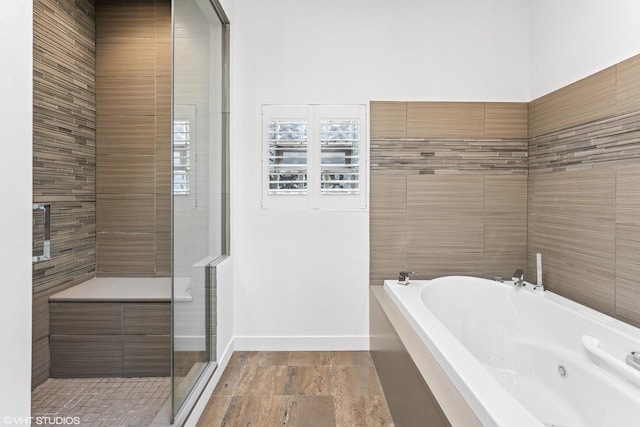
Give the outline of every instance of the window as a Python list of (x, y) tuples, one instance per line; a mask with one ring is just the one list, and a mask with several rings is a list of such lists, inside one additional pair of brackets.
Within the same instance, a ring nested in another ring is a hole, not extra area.
[(191, 194), (192, 160), (192, 153), (195, 149), (196, 113), (196, 106), (188, 105), (175, 106), (173, 126), (173, 195), (187, 195)]
[(336, 106), (314, 105), (289, 106), (279, 105), (264, 105), (263, 110), (263, 208), (298, 209), (361, 209), (366, 207), (366, 189), (364, 178), (366, 167), (366, 121), (364, 105), (340, 105)]
[(320, 120), (321, 169), (320, 188), (321, 194), (358, 194), (360, 181), (359, 163), (360, 123), (356, 118), (348, 120)]
[(275, 119), (268, 122), (268, 166), (269, 170), (268, 187), (269, 194), (306, 194), (308, 189), (307, 163), (308, 141), (308, 120), (281, 120)]

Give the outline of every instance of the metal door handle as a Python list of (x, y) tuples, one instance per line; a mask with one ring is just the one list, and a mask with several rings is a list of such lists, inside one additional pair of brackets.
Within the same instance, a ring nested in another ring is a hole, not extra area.
[(51, 252), (50, 229), (50, 203), (33, 203), (33, 210), (42, 210), (44, 215), (44, 235), (43, 250), (42, 255), (32, 256), (32, 263), (36, 263), (51, 260)]

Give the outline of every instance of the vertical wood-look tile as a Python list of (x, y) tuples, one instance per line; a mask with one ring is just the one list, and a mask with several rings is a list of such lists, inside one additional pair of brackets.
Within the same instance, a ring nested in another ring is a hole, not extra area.
[(610, 168), (594, 169), (553, 173), (532, 173), (529, 182), (530, 203), (529, 210), (530, 214), (574, 217), (609, 220), (613, 220), (615, 215), (615, 170)]
[(139, 303), (131, 302), (122, 304), (123, 334), (128, 335), (171, 335), (171, 303), (167, 302), (143, 302)]
[(370, 277), (371, 283), (378, 283), (387, 278), (396, 276), (398, 272), (406, 270), (406, 175), (392, 174), (371, 174), (371, 181), (370, 239)]
[[(98, 269), (104, 274), (138, 275), (143, 274), (161, 276), (170, 274), (170, 252), (169, 241), (166, 237), (169, 233), (170, 206), (162, 201), (171, 197), (171, 129), (170, 116), (171, 90), (170, 86), (171, 68), (171, 26), (170, 1), (99, 2), (97, 49), (97, 84), (99, 117), (98, 124), (98, 195), (107, 193), (136, 195), (136, 207), (122, 205), (101, 213), (98, 223), (98, 234), (118, 233), (128, 240), (135, 239), (134, 233), (155, 234), (152, 245), (144, 249), (135, 245), (128, 245), (129, 255), (135, 258), (134, 249), (140, 248), (143, 267), (133, 262), (121, 262), (99, 265)], [(121, 255), (109, 252), (117, 247), (99, 243), (100, 251), (97, 262), (113, 260)], [(120, 216), (117, 211), (125, 208), (134, 213), (132, 219), (117, 221)]]
[(535, 173), (530, 176), (528, 264), (530, 280), (534, 280), (535, 253), (543, 253), (543, 281), (549, 289), (588, 306), (609, 314), (614, 313), (615, 278), (615, 171), (611, 169), (592, 169), (594, 170), (548, 173)]
[(441, 138), (450, 137), (483, 138), (485, 134), (485, 114), (484, 103), (474, 102), (407, 102), (407, 137), (420, 138)]
[(162, 377), (171, 375), (171, 335), (123, 335), (123, 345), (122, 368), (124, 377)]
[(422, 175), (407, 177), (407, 270), (420, 272), (423, 278), (428, 278), (452, 274), (465, 274), (478, 275), (483, 270), (484, 256), (484, 180), (477, 175), (463, 175), (439, 176)]
[(131, 76), (154, 76), (156, 67), (155, 60), (155, 40), (152, 38), (132, 37), (122, 38), (123, 39), (106, 38), (98, 40), (98, 45), (96, 67), (98, 80), (102, 77), (115, 77), (119, 78)]
[(149, 6), (151, 2), (145, 0), (125, 1), (100, 1), (96, 2), (96, 15), (97, 39), (104, 39), (143, 38), (153, 38), (155, 35), (155, 14)]
[(121, 335), (123, 330), (122, 321), (122, 303), (76, 302), (52, 302), (49, 304), (50, 316), (50, 331), (52, 335)]
[(531, 102), (534, 106), (532, 124), (529, 130), (531, 137), (606, 117), (612, 116), (616, 111), (616, 71), (614, 66), (608, 68), (544, 96)]
[(96, 189), (98, 194), (103, 194), (107, 193), (116, 194), (154, 194), (155, 190), (155, 155), (108, 155), (99, 159), (97, 170), (97, 182)]
[(125, 274), (129, 275), (134, 274), (152, 276), (155, 272), (155, 254), (153, 249), (155, 246), (155, 237), (154, 233), (108, 233), (97, 233), (97, 257), (98, 273), (103, 274), (120, 275)]
[(406, 123), (407, 121), (407, 102), (375, 101), (370, 102), (370, 130), (371, 138), (395, 137), (400, 138), (406, 137), (407, 133)]
[(141, 76), (139, 77), (102, 77), (96, 80), (97, 102), (97, 110), (100, 115), (123, 116), (137, 115), (148, 116), (155, 116), (155, 76)]
[(640, 259), (637, 254), (640, 246), (640, 166), (633, 165), (618, 168), (616, 172), (616, 191), (615, 268), (616, 277), (615, 312), (617, 317), (636, 326), (640, 325), (640, 272)]
[(122, 335), (51, 335), (50, 339), (51, 351), (51, 377), (56, 378), (77, 378), (110, 376), (119, 377), (123, 376), (122, 365)]
[(99, 193), (97, 197), (96, 204), (97, 209), (96, 216), (96, 220), (99, 225), (99, 232), (155, 233), (155, 220), (156, 216), (155, 207), (155, 196), (152, 194), (137, 194), (119, 193), (115, 194), (105, 193)]
[(616, 226), (615, 279), (615, 315), (622, 320), (628, 322), (637, 327), (640, 327), (640, 282), (638, 279), (640, 276), (640, 259), (638, 256), (638, 248), (640, 248), (640, 224), (626, 224), (618, 223)]
[(489, 102), (485, 104), (485, 137), (490, 138), (528, 138), (528, 103), (491, 103)]
[(527, 231), (527, 217), (526, 213), (527, 199), (527, 176), (488, 176), (484, 178), (485, 186), (485, 219), (484, 242), (484, 265), (483, 276), (488, 277), (500, 276), (508, 278), (516, 268), (526, 269)]
[(640, 54), (633, 57), (616, 65), (616, 98), (617, 104), (616, 112), (619, 114), (640, 109)]
[(616, 172), (615, 195), (615, 212), (616, 222), (620, 223), (640, 225), (640, 165), (631, 165), (617, 168)]
[(109, 155), (123, 155), (130, 151), (134, 151), (138, 155), (154, 155), (156, 150), (155, 145), (155, 118), (152, 116), (132, 115), (124, 116), (120, 115), (116, 116), (100, 114), (97, 118), (97, 138), (99, 142), (96, 147), (98, 157)]
[(162, 231), (163, 230), (157, 222), (157, 227), (155, 235), (155, 268), (156, 276), (162, 277), (163, 276), (171, 276), (171, 233)]
[(370, 212), (370, 284), (381, 284), (383, 280), (397, 276), (398, 272), (406, 270), (407, 239), (406, 234), (407, 230), (406, 215), (404, 212)]
[(48, 335), (41, 339), (33, 341), (32, 348), (32, 376), (32, 382), (31, 387), (33, 391), (36, 388), (41, 384), (45, 382), (49, 379), (50, 365), (50, 355), (49, 338)]

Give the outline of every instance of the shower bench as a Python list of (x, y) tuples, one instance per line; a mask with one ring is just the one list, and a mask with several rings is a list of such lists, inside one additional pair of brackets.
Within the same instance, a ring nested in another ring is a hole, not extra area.
[[(55, 378), (104, 377), (146, 377), (169, 376), (171, 367), (171, 278), (95, 278), (52, 295), (49, 300), (50, 348), (50, 377)], [(177, 300), (187, 301), (191, 299), (189, 291), (176, 292)]]

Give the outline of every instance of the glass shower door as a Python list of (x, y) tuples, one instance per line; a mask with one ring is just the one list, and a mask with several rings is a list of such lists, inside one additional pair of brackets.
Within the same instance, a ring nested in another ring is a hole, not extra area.
[(173, 282), (172, 385), (172, 419), (184, 412), (181, 408), (190, 406), (207, 376), (212, 373), (216, 362), (215, 339), (216, 335), (215, 284), (215, 264), (225, 253), (225, 211), (227, 110), (226, 81), (227, 21), (217, 3), (206, 0), (173, 0), (172, 7), (173, 31), (173, 49), (172, 140), (173, 144), (172, 165), (173, 192), (172, 201), (172, 269)]

